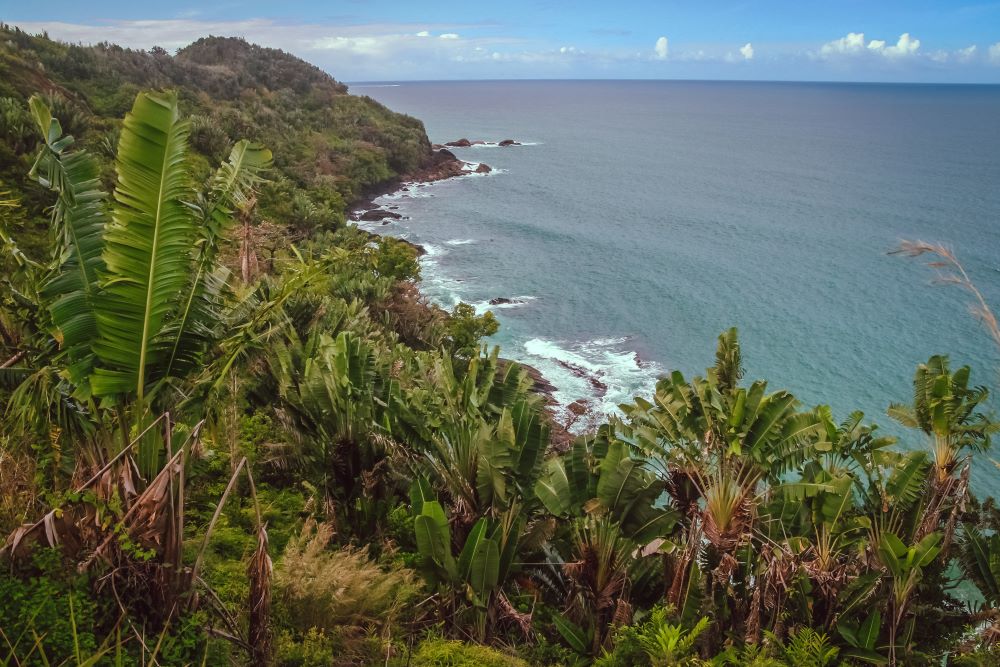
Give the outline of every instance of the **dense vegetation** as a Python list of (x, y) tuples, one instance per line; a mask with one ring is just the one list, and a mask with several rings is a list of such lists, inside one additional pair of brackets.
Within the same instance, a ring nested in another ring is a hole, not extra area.
[[(428, 148), (420, 124), (348, 95), (327, 76), (286, 56), (231, 40), (203, 40), (176, 55), (66, 46), (7, 30), (0, 50), (2, 174), (0, 308), (0, 531), (9, 535), (0, 554), (0, 656), (6, 664), (536, 665), (702, 665), (997, 664), (1000, 593), (1000, 515), (968, 487), (971, 459), (988, 449), (998, 425), (985, 415), (986, 389), (971, 384), (970, 370), (935, 356), (915, 370), (913, 404), (888, 409), (913, 434), (899, 447), (857, 413), (837, 418), (824, 406), (805, 408), (789, 393), (744, 380), (736, 330), (720, 335), (715, 362), (702, 377), (664, 376), (649, 399), (639, 398), (566, 447), (553, 446), (551, 420), (526, 371), (479, 345), (495, 324), (463, 309), (449, 315), (423, 304), (414, 288), (420, 273), (413, 248), (342, 226), (344, 205), (367, 187), (418, 166)], [(962, 579), (974, 584), (982, 599), (971, 606), (955, 596)], [(266, 226), (277, 228), (265, 263), (260, 246)], [(26, 101), (25, 85), (44, 91)]]

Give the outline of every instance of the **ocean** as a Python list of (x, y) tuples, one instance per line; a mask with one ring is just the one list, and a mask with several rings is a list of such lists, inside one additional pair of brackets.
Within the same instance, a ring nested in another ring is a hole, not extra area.
[[(367, 228), (424, 245), (423, 291), (445, 308), (462, 301), (493, 309), (502, 326), (494, 341), (506, 356), (536, 366), (555, 386), (562, 406), (584, 398), (595, 412), (608, 412), (637, 395), (651, 395), (658, 376), (676, 368), (691, 376), (712, 364), (717, 335), (732, 325), (739, 328), (748, 380), (766, 378), (771, 389), (788, 388), (806, 405), (829, 404), (838, 420), (857, 408), (912, 448), (925, 446), (922, 434), (901, 430), (884, 414), (889, 403), (911, 401), (913, 369), (933, 354), (949, 354), (954, 365), (971, 364), (973, 382), (1000, 390), (1000, 352), (969, 310), (970, 296), (955, 286), (932, 285), (933, 272), (919, 261), (887, 254), (905, 238), (951, 245), (993, 307), (1000, 310), (1000, 86), (644, 81), (490, 81), (353, 85), (350, 89), (422, 120), (432, 141), (515, 139), (525, 146), (452, 149), (463, 160), (488, 163), (495, 171), (407, 189), (378, 201), (399, 207), (403, 220)], [(1000, 474), (988, 461), (975, 467), (977, 492), (1000, 494)], [(514, 303), (491, 308), (490, 299), (512, 299)]]

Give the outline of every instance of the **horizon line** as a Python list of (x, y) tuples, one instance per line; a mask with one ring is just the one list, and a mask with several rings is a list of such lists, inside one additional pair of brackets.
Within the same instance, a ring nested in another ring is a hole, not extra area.
[(801, 84), (866, 85), (929, 86), (955, 86), (1000, 87), (1000, 82), (934, 81), (904, 81), (813, 79), (757, 79), (685, 78), (624, 77), (618, 78), (592, 77), (545, 78), (511, 77), (507, 78), (473, 78), (437, 79), (393, 79), (337, 80), (349, 86), (376, 85), (387, 86), (420, 83), (493, 83), (516, 82), (643, 82), (674, 83), (726, 83), (749, 84)]

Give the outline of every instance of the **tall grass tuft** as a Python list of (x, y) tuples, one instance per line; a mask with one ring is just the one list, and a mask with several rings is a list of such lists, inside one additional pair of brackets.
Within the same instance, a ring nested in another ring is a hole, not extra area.
[(405, 605), (417, 595), (419, 588), (415, 572), (400, 567), (386, 571), (370, 560), (362, 549), (346, 548), (328, 549), (333, 533), (332, 526), (309, 520), (297, 538), (291, 539), (276, 569), (274, 579), (277, 596), (292, 626), (303, 632), (313, 628), (335, 631), (344, 626), (370, 626), (386, 624), (397, 618)]

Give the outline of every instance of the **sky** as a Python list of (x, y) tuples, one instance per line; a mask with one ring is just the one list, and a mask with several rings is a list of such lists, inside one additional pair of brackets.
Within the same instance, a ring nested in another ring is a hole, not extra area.
[(239, 36), (258, 44), (282, 49), (312, 62), (344, 82), (379, 81), (538, 78), (605, 78), (1000, 83), (1000, 2), (949, 0), (891, 0), (619, 1), (607, 2), (549, 0), (455, 1), (370, 0), (246, 2), (172, 0), (166, 3), (115, 0), (49, 1), (0, 0), (0, 20), (32, 32), (47, 31), (51, 37), (70, 42), (92, 43), (107, 41), (134, 48), (162, 47), (172, 52), (204, 35)]

